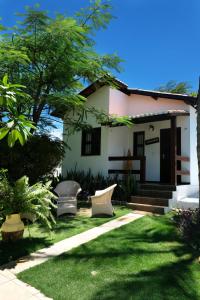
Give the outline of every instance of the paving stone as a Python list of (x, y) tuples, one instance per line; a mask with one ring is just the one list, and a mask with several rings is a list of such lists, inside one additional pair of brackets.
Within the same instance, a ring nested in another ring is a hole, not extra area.
[(0, 274), (0, 286), (5, 283), (9, 281), (11, 280), (9, 279), (4, 276)]
[(0, 270), (0, 275), (2, 275), (6, 277), (6, 278), (11, 280), (16, 278), (16, 277), (13, 273), (6, 269), (4, 270)]
[(23, 287), (15, 283), (12, 280), (0, 286), (0, 300), (26, 300), (30, 298), (31, 298), (32, 295), (26, 287)]

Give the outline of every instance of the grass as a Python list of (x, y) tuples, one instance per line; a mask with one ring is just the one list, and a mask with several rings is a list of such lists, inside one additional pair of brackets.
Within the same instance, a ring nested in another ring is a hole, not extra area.
[(55, 300), (67, 299), (74, 300), (109, 300), (113, 299), (140, 300), (195, 300), (200, 299), (200, 265), (195, 259), (194, 253), (182, 242), (177, 234), (175, 227), (169, 216), (147, 216), (104, 235), (95, 240), (90, 242), (34, 268), (28, 270), (18, 275), (19, 278), (35, 287), (47, 296), (51, 297)]
[[(124, 207), (115, 207), (115, 216), (111, 218), (110, 217), (92, 218), (84, 216), (79, 216), (73, 217), (65, 216), (57, 218), (57, 224), (55, 225), (50, 235), (41, 225), (36, 223), (29, 226), (29, 230), (26, 226), (23, 239), (15, 242), (4, 242), (0, 240), (0, 265), (4, 264), (10, 261), (15, 260), (22, 257), (27, 255), (37, 250), (42, 248), (47, 247), (59, 241), (69, 237), (87, 230), (93, 227), (100, 225), (124, 214), (130, 212), (130, 210)], [(30, 235), (29, 233), (30, 229)]]

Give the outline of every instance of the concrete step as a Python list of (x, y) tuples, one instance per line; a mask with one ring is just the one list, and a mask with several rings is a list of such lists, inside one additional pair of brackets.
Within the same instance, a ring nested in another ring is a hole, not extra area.
[(140, 186), (139, 187), (140, 189), (151, 190), (159, 190), (172, 191), (176, 191), (176, 186), (174, 185), (165, 184), (147, 183), (142, 183), (138, 185)]
[(137, 193), (138, 195), (136, 196), (152, 197), (156, 198), (160, 198), (171, 199), (173, 195), (172, 191), (162, 190), (154, 190), (142, 189), (138, 189)]
[(153, 213), (157, 214), (161, 214), (161, 215), (165, 213), (164, 208), (163, 206), (151, 205), (135, 203), (127, 203), (127, 207), (128, 207), (134, 210), (144, 211)]
[(150, 205), (162, 206), (167, 207), (169, 204), (169, 200), (164, 198), (145, 197), (137, 196), (132, 196), (130, 200), (131, 203), (145, 204)]

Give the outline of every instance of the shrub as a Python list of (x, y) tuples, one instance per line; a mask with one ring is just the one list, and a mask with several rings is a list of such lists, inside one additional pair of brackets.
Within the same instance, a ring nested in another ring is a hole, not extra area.
[(45, 175), (52, 174), (55, 169), (61, 161), (64, 155), (64, 146), (63, 142), (58, 139), (53, 139), (46, 135), (33, 135), (23, 147), (17, 143), (13, 148), (8, 148), (6, 141), (1, 141), (0, 162), (0, 168), (8, 169), (9, 178), (14, 181), (21, 177), (25, 175), (28, 176), (31, 183), (34, 183), (42, 179)]
[(99, 190), (104, 189), (109, 186), (115, 183), (117, 184), (117, 186), (114, 191), (113, 195), (113, 199), (121, 201), (127, 201), (129, 197), (135, 193), (136, 191), (136, 184), (135, 177), (131, 175), (125, 176), (127, 177), (119, 178), (121, 177), (116, 175), (114, 176), (108, 176), (106, 177), (99, 173), (97, 175), (93, 175), (89, 169), (87, 172), (76, 170), (76, 168), (73, 170), (68, 171), (65, 177), (64, 178), (60, 177), (58, 180), (54, 179), (54, 183), (55, 185), (59, 182), (57, 181), (68, 180), (72, 180), (76, 181), (81, 185), (82, 191), (79, 195), (80, 200), (81, 199), (86, 199), (90, 195), (94, 195), (96, 190)]
[(200, 209), (188, 209), (186, 210), (178, 210), (177, 216), (175, 217), (177, 221), (179, 232), (180, 230), (181, 235), (186, 241), (188, 243), (196, 249), (200, 249)]

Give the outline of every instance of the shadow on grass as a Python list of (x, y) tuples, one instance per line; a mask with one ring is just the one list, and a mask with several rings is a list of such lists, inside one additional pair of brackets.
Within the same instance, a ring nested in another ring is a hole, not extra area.
[[(154, 299), (158, 300), (165, 299), (170, 300), (178, 299), (185, 300), (183, 299), (200, 300), (199, 280), (199, 276), (197, 281), (193, 276), (193, 272), (200, 273), (200, 266), (194, 262), (198, 254), (182, 242), (176, 231), (172, 222), (168, 218), (152, 217), (151, 220), (153, 225), (148, 228), (144, 227), (136, 236), (130, 236), (130, 232), (127, 234), (123, 233), (118, 239), (122, 239), (122, 235), (124, 236), (125, 240), (130, 247), (120, 254), (119, 252), (113, 253), (113, 256), (118, 255), (122, 256), (127, 255), (137, 255), (137, 257), (144, 256), (143, 267), (135, 272), (131, 272), (128, 276), (123, 274), (119, 280), (115, 280), (97, 291), (95, 295), (92, 299), (110, 300), (113, 299), (124, 299), (145, 300)], [(148, 260), (155, 260), (155, 267), (152, 267), (152, 264)], [(175, 260), (169, 255), (173, 252)], [(156, 245), (158, 244), (158, 250), (155, 249)], [(160, 243), (162, 243), (162, 248), (159, 247)], [(137, 223), (141, 223), (139, 219)], [(140, 246), (137, 248), (138, 242)]]
[(0, 265), (2, 265), (6, 263), (8, 263), (17, 259), (20, 257), (26, 256), (35, 251), (38, 250), (38, 246), (40, 248), (48, 247), (52, 244), (51, 240), (50, 240), (43, 238), (33, 238), (29, 237), (31, 238), (24, 238), (20, 240), (13, 242), (6, 242), (0, 241)]
[[(54, 259), (53, 266), (55, 266), (57, 261), (62, 265), (62, 260), (65, 265), (75, 269), (77, 265), (83, 265), (83, 276), (86, 274), (88, 269), (96, 270), (101, 274), (108, 274), (104, 279), (104, 275), (94, 278), (94, 283), (95, 289), (84, 299), (97, 300), (95, 299), (108, 300), (116, 299), (139, 300), (184, 300), (188, 299), (195, 300), (200, 300), (200, 289), (199, 285), (200, 275), (200, 265), (194, 262), (197, 255), (191, 248), (184, 244), (178, 235), (173, 223), (169, 218), (159, 217), (145, 217), (119, 229), (113, 231), (108, 234), (69, 252)], [(64, 273), (59, 275), (64, 276)]]
[(199, 300), (200, 294), (198, 288), (198, 282), (195, 282), (190, 270), (189, 266), (192, 262), (192, 260), (188, 260), (186, 261), (182, 261), (178, 263), (173, 263), (157, 268), (153, 270), (145, 271), (141, 271), (135, 274), (133, 273), (129, 275), (122, 275), (120, 280), (115, 280), (105, 285), (95, 293), (95, 295), (89, 299), (96, 300), (96, 299), (107, 300), (118, 299), (151, 300), (180, 300)]
[[(107, 222), (109, 218), (105, 217), (105, 216), (101, 218), (97, 217), (92, 218), (88, 217), (80, 216), (68, 215), (64, 215), (57, 218), (57, 223), (53, 226), (52, 235), (45, 229), (43, 225), (35, 223), (35, 224), (29, 226), (30, 232), (31, 237), (25, 237), (21, 240), (14, 242), (4, 242), (0, 241), (0, 266), (15, 260), (21, 257), (29, 255), (29, 254), (38, 250), (49, 246), (56, 242), (89, 229), (95, 226), (101, 225), (104, 221)], [(120, 207), (120, 213), (123, 212), (123, 207)]]

